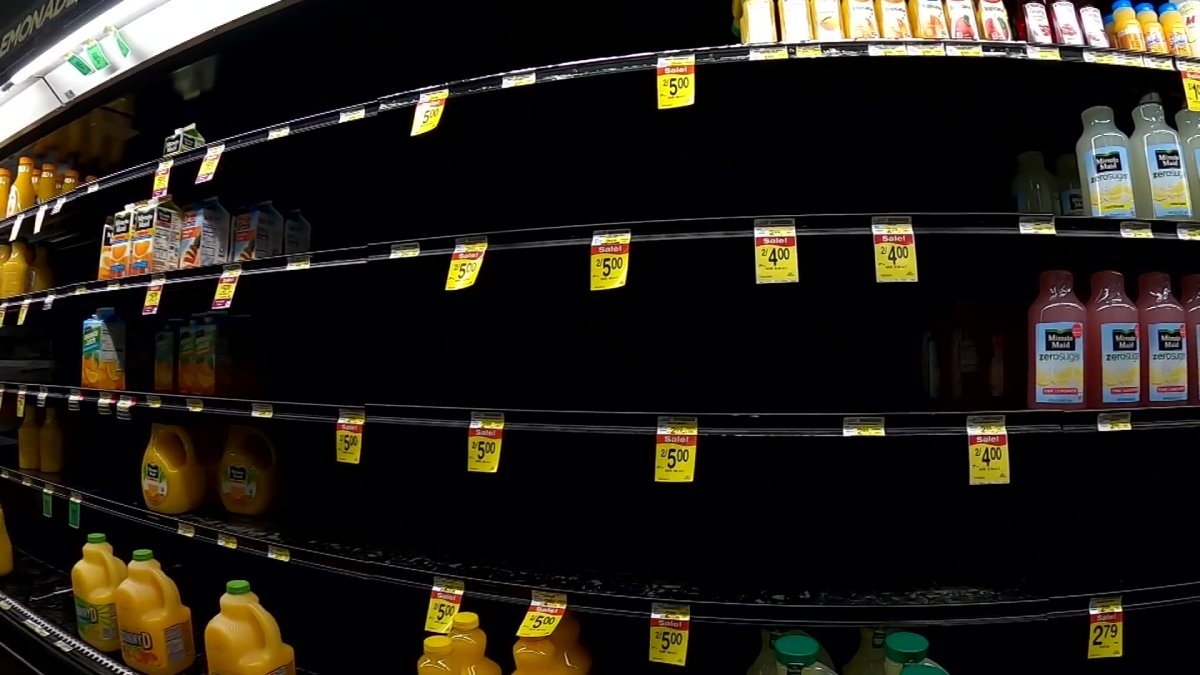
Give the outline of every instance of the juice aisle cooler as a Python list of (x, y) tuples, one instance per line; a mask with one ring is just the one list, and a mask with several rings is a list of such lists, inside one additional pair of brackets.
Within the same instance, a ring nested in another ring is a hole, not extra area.
[[(180, 16), (182, 0), (154, 4), (82, 2), (43, 12), (44, 35), (1, 58), (0, 142), (0, 672), (265, 675), (385, 672), (496, 675), (691, 673), (898, 675), (1175, 672), (1187, 667), (1185, 638), (1198, 580), (1177, 516), (1192, 509), (1198, 368), (1197, 163), (1195, 3), (750, 0), (595, 6), (581, 24), (578, 8), (540, 0), (517, 7), (406, 6), (403, 23), (328, 0), (220, 4)], [(314, 26), (339, 49), (311, 49)]]

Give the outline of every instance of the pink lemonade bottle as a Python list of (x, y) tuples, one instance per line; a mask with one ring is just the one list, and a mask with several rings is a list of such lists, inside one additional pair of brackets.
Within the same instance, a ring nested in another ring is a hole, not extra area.
[(1029, 309), (1028, 404), (1030, 408), (1084, 408), (1084, 326), (1088, 312), (1073, 292), (1073, 278), (1070, 272), (1056, 270), (1040, 273), (1040, 294)]
[(1139, 276), (1139, 324), (1141, 340), (1141, 389), (1146, 392), (1146, 405), (1155, 406), (1183, 405), (1188, 399), (1188, 357), (1184, 309), (1172, 294), (1169, 275), (1152, 271)]
[[(1200, 329), (1200, 274), (1193, 274), (1182, 277), (1182, 298), (1185, 310), (1185, 327), (1189, 335), (1197, 335), (1196, 331)], [(1200, 346), (1188, 350), (1188, 364), (1189, 378), (1188, 401), (1192, 404), (1200, 404), (1200, 361), (1198, 352)]]
[(1092, 296), (1087, 308), (1086, 326), (1085, 375), (1087, 405), (1091, 408), (1137, 406), (1141, 401), (1138, 308), (1126, 295), (1123, 275), (1114, 271), (1103, 271), (1092, 274), (1090, 281)]

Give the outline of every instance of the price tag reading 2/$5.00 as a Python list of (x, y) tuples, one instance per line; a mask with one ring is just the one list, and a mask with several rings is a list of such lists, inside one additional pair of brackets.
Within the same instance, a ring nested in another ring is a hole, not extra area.
[(162, 291), (165, 284), (165, 277), (162, 275), (153, 275), (151, 284), (147, 288), (147, 290), (142, 311), (143, 316), (154, 315), (157, 313), (161, 299)]
[(168, 159), (160, 162), (155, 172), (153, 184), (152, 198), (160, 198), (165, 196), (168, 192), (170, 175), (173, 164), (173, 159)]
[(567, 607), (567, 598), (566, 594), (537, 591), (533, 591), (531, 604), (516, 634), (519, 637), (548, 637), (554, 632)]
[(474, 284), (483, 263), (488, 244), (485, 236), (477, 238), (461, 238), (456, 241), (456, 245), (452, 255), (447, 277), (445, 290), (449, 291), (465, 289)]
[(756, 284), (787, 283), (798, 283), (798, 267), (796, 245), (796, 231), (794, 219), (771, 220), (767, 219), (755, 219), (754, 233), (756, 252)]
[(969, 443), (970, 464), (969, 485), (1006, 484), (1010, 483), (1009, 449), (1004, 415), (997, 416), (968, 416), (967, 421), (967, 431)]
[(414, 117), (409, 136), (417, 136), (433, 130), (437, 127), (444, 112), (449, 93), (448, 88), (436, 91), (424, 93), (420, 95), (418, 103), (414, 111)]
[(591, 247), (591, 273), (590, 290), (595, 291), (625, 287), (629, 262), (631, 235), (630, 230), (613, 230), (611, 231), (596, 231), (593, 236)]
[(473, 412), (468, 431), (468, 472), (496, 473), (498, 469), (505, 421), (503, 413), (493, 412)]
[(685, 605), (681, 606), (671, 606), (654, 603), (651, 612), (649, 661), (680, 666), (685, 666), (690, 628), (690, 607)]
[(655, 469), (655, 482), (693, 482), (695, 468), (696, 450), (698, 439), (698, 423), (695, 417), (663, 417), (658, 418)]
[(1122, 599), (1119, 597), (1095, 598), (1089, 601), (1089, 636), (1088, 659), (1120, 657), (1123, 655), (1123, 612)]
[(695, 103), (695, 55), (690, 55), (673, 57), (662, 57), (657, 60), (658, 100), (658, 109), (669, 109), (690, 106)]
[(361, 456), (363, 427), (365, 423), (365, 412), (358, 410), (340, 409), (336, 429), (337, 461), (343, 463), (359, 464)]
[(876, 277), (877, 283), (892, 282), (917, 282), (918, 278), (915, 239), (910, 217), (872, 217), (872, 226)]
[(242, 271), (240, 265), (234, 264), (226, 265), (223, 273), (219, 280), (212, 305), (212, 310), (217, 310), (228, 309), (232, 302), (240, 275)]
[(425, 626), (425, 631), (443, 634), (449, 633), (453, 625), (453, 618), (460, 608), (465, 590), (465, 585), (461, 580), (435, 577), (431, 591)]

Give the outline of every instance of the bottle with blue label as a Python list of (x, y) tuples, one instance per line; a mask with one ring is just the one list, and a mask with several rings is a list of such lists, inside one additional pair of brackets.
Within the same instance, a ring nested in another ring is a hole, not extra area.
[(1139, 327), (1142, 338), (1141, 351), (1141, 389), (1146, 392), (1145, 400), (1150, 406), (1184, 405), (1188, 398), (1188, 383), (1187, 332), (1184, 309), (1172, 294), (1169, 275), (1152, 271), (1139, 276)]
[[(1200, 274), (1191, 274), (1183, 277), (1181, 284), (1182, 288), (1181, 298), (1185, 311), (1185, 327), (1189, 335), (1196, 336), (1200, 326)], [(1192, 342), (1197, 343), (1188, 349), (1188, 369), (1189, 373), (1188, 386), (1188, 402), (1192, 405), (1200, 404), (1200, 342), (1193, 337)]]
[(1194, 112), (1185, 108), (1176, 113), (1175, 120), (1178, 131), (1184, 159), (1183, 163), (1190, 195), (1200, 196), (1200, 113)]
[(1096, 217), (1129, 218), (1136, 216), (1130, 165), (1130, 140), (1115, 126), (1112, 108), (1104, 106), (1096, 106), (1087, 109), (1081, 114), (1084, 130), (1075, 148), (1080, 177), (1080, 186), (1085, 215)]
[(1093, 273), (1090, 280), (1092, 296), (1087, 306), (1086, 360), (1085, 377), (1088, 407), (1136, 407), (1141, 401), (1141, 380), (1138, 308), (1126, 294), (1124, 277), (1114, 270)]
[(1057, 157), (1056, 162), (1056, 185), (1060, 202), (1058, 213), (1064, 215), (1079, 216), (1084, 214), (1084, 205), (1079, 180), (1079, 172), (1075, 156), (1068, 154)]
[(1135, 208), (1139, 218), (1187, 219), (1191, 217), (1192, 209), (1186, 169), (1179, 135), (1167, 123), (1162, 105), (1152, 101), (1138, 106), (1132, 111), (1136, 129), (1130, 138), (1130, 163), (1132, 174)]
[(1028, 313), (1029, 333), (1028, 404), (1030, 408), (1082, 408), (1084, 404), (1084, 355), (1086, 310), (1073, 291), (1073, 276), (1068, 271), (1054, 270), (1040, 274), (1040, 294), (1031, 306)]

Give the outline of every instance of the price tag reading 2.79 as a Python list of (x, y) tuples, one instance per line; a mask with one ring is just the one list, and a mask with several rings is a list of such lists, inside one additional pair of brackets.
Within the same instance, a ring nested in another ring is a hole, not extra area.
[(496, 473), (498, 469), (504, 426), (504, 414), (496, 412), (473, 412), (468, 431), (468, 472)]
[(631, 236), (630, 230), (614, 230), (610, 231), (596, 231), (593, 236), (591, 247), (591, 278), (590, 289), (593, 291), (615, 289), (625, 286), (628, 268)]
[(1093, 598), (1089, 603), (1089, 640), (1088, 659), (1120, 657), (1123, 655), (1123, 609), (1121, 597)]
[(999, 416), (968, 416), (967, 421), (967, 432), (969, 439), (970, 466), (969, 477), (969, 485), (1006, 484), (1010, 483), (1009, 454), (1005, 417)]
[(915, 239), (910, 217), (872, 217), (872, 226), (876, 279), (878, 283), (891, 282), (917, 282), (918, 278)]
[(693, 417), (664, 417), (658, 417), (655, 471), (655, 482), (693, 482), (698, 434), (698, 426), (697, 419)]

